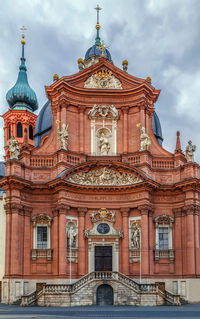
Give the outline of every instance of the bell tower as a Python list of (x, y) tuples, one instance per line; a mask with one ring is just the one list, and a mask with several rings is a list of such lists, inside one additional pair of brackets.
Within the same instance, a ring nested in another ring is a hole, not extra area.
[(26, 59), (25, 58), (24, 49), (26, 45), (24, 32), (26, 28), (22, 26), (22, 38), (21, 42), (22, 48), (21, 63), (19, 69), (18, 77), (15, 85), (7, 92), (6, 97), (9, 107), (8, 111), (2, 116), (4, 120), (4, 138), (5, 160), (9, 159), (9, 153), (8, 144), (11, 137), (13, 135), (18, 142), (20, 150), (24, 144), (30, 149), (34, 147), (34, 135), (37, 116), (33, 113), (38, 109), (38, 104), (36, 95), (32, 88), (29, 85), (27, 75), (27, 69), (25, 63)]

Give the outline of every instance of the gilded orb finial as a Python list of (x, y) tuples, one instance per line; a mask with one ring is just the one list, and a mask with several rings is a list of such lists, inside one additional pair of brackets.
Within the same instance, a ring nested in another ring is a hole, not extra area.
[(59, 78), (58, 74), (54, 74), (53, 76), (53, 80), (54, 82), (58, 80), (59, 80)]
[(151, 77), (148, 76), (146, 79), (146, 80), (150, 85), (152, 82), (152, 81)]

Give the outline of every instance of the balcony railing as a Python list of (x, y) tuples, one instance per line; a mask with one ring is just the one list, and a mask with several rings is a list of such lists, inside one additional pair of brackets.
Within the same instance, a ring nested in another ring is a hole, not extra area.
[(44, 258), (48, 260), (49, 261), (53, 260), (52, 259), (52, 254), (53, 250), (51, 249), (42, 249), (44, 250), (36, 249), (32, 249), (32, 261), (36, 261), (39, 258)]
[(169, 259), (170, 261), (174, 261), (174, 251), (173, 249), (163, 250), (155, 249), (154, 251), (154, 255), (155, 261), (159, 261), (161, 259)]

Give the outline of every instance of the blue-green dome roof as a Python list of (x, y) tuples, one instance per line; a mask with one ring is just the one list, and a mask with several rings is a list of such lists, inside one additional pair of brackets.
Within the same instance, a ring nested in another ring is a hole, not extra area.
[(36, 95), (32, 88), (30, 86), (28, 82), (27, 73), (26, 74), (27, 69), (25, 65), (24, 50), (24, 45), (22, 45), (22, 53), (21, 64), (19, 68), (19, 72), (17, 81), (15, 85), (8, 91), (6, 95), (6, 99), (11, 109), (27, 109), (31, 111), (34, 111), (38, 109), (38, 104)]
[[(103, 52), (98, 49), (98, 45), (94, 44), (96, 45), (94, 45), (88, 49), (85, 55), (85, 60), (88, 60), (91, 56), (95, 56), (99, 57), (103, 54), (101, 53)], [(104, 55), (110, 63), (112, 60), (111, 55), (109, 51), (106, 49), (105, 48)]]

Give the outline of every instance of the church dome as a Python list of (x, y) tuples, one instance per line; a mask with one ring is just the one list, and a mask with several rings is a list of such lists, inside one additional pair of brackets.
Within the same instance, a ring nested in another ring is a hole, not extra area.
[(157, 114), (156, 113), (155, 111), (153, 114), (153, 131), (156, 138), (159, 144), (162, 146), (163, 139), (162, 135), (162, 131), (160, 121)]
[[(87, 61), (90, 57), (94, 56), (98, 57), (102, 56), (102, 53), (98, 48), (99, 45), (94, 44), (93, 46), (88, 49), (85, 55), (85, 61)], [(105, 48), (103, 55), (104, 53), (104, 55), (110, 63), (112, 60), (111, 55), (109, 51), (106, 49)]]
[(49, 101), (48, 100), (42, 108), (37, 118), (36, 126), (35, 131), (35, 137), (34, 135), (35, 143), (35, 147), (39, 147), (41, 142), (42, 138), (50, 133), (52, 126), (53, 119), (51, 107), (51, 102)]
[(22, 43), (22, 51), (21, 64), (19, 68), (19, 72), (17, 81), (15, 85), (8, 91), (6, 95), (6, 99), (11, 109), (27, 109), (31, 111), (34, 111), (38, 109), (38, 104), (36, 95), (34, 91), (30, 86), (28, 82), (27, 73), (26, 74), (27, 69), (25, 63), (24, 52), (24, 48), (25, 42), (23, 38)]

